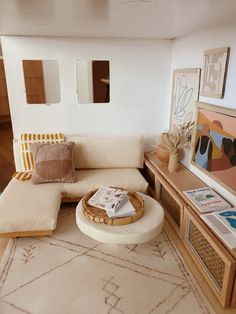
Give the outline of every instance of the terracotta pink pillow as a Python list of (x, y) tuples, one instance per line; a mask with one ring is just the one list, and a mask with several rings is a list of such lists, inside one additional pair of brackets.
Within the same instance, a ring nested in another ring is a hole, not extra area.
[(73, 155), (73, 151), (75, 144), (74, 142), (66, 142), (68, 143), (52, 144), (45, 144), (39, 143), (31, 144), (30, 148), (33, 154), (34, 160), (34, 171), (32, 177), (32, 183), (36, 184), (48, 182), (76, 182), (76, 175), (74, 169)]

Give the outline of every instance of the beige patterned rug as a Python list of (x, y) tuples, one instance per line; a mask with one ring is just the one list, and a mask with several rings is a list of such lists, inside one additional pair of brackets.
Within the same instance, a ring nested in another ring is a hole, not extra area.
[(97, 242), (82, 234), (77, 227), (75, 221), (75, 209), (69, 208), (63, 210), (60, 214), (57, 230), (52, 237), (38, 238), (28, 238), (11, 240), (9, 244), (0, 266), (0, 314), (104, 314), (108, 313), (115, 314), (121, 313), (134, 314), (164, 313), (187, 314), (215, 313), (202, 293), (177, 250), (164, 231), (151, 242), (140, 245), (110, 245)]

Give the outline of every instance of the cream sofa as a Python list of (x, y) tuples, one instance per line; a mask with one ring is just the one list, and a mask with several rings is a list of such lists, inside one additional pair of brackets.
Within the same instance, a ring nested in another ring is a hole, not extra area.
[[(75, 141), (74, 161), (77, 177), (77, 182), (73, 183), (47, 183), (35, 185), (28, 181), (20, 181), (14, 178), (10, 182), (0, 197), (0, 237), (32, 236), (50, 235), (56, 227), (58, 213), (60, 209), (61, 202), (66, 201), (77, 201), (90, 191), (98, 188), (102, 185), (121, 187), (131, 191), (138, 191), (146, 193), (148, 184), (141, 174), (138, 169), (143, 167), (143, 144), (142, 137), (137, 136), (133, 137), (89, 137), (67, 136), (66, 141)], [(14, 156), (16, 171), (22, 171), (19, 142), (14, 139)]]

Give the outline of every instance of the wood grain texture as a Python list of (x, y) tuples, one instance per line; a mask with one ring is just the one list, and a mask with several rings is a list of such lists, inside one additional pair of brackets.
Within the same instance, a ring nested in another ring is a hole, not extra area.
[[(164, 180), (168, 182), (181, 197), (189, 206), (193, 207), (193, 204), (191, 202), (183, 193), (184, 190), (195, 189), (199, 188), (206, 187), (206, 184), (195, 176), (195, 175), (186, 169), (183, 165), (179, 164), (179, 166), (178, 171), (174, 173), (170, 173), (168, 170), (168, 165), (164, 164), (161, 163), (158, 159), (155, 153), (146, 153), (145, 156), (146, 161), (148, 161), (151, 165), (153, 169), (153, 171), (158, 171), (157, 176), (158, 172)], [(200, 213), (195, 206), (196, 213), (200, 216)]]
[(54, 230), (38, 230), (34, 231), (25, 231), (13, 232), (0, 234), (0, 238), (9, 238), (26, 237), (35, 237), (48, 236), (52, 235), (53, 231)]
[[(185, 209), (184, 214), (184, 223), (185, 245), (192, 257), (195, 261), (197, 266), (202, 273), (205, 278), (207, 282), (212, 288), (212, 290), (216, 295), (223, 307), (230, 306), (231, 302), (231, 295), (233, 287), (235, 272), (236, 268), (236, 264), (235, 260), (222, 244), (217, 239), (209, 229), (191, 209), (191, 208)], [(214, 283), (211, 278), (210, 273), (209, 274), (205, 265), (194, 252), (195, 252), (193, 248), (188, 240), (188, 222), (189, 218), (214, 250), (221, 258), (224, 262), (225, 268), (223, 279), (223, 283), (221, 291), (216, 288)]]
[(8, 95), (6, 82), (4, 66), (3, 61), (4, 60), (0, 59), (0, 116), (3, 117), (9, 117), (10, 114), (9, 107)]
[(9, 122), (3, 122), (5, 123), (0, 123), (0, 139), (1, 137), (0, 144), (0, 174), (1, 172), (0, 179), (0, 191), (3, 191), (6, 186), (11, 179), (12, 175), (15, 171), (14, 161), (13, 154), (13, 147), (12, 143), (13, 137), (11, 123)]
[(25, 83), (26, 93), (27, 103), (32, 104), (46, 104), (45, 93), (44, 79), (43, 72), (43, 68), (42, 61), (40, 60), (23, 60), (23, 66)]
[(232, 296), (231, 307), (232, 307), (236, 308), (236, 277), (235, 275), (234, 282), (234, 286)]
[(186, 249), (182, 241), (179, 237), (176, 237), (176, 234), (170, 223), (166, 220), (165, 219), (164, 229), (173, 241), (177, 247), (180, 253), (183, 257), (195, 278), (201, 287), (201, 288), (208, 300), (214, 308), (217, 314), (235, 314), (235, 309), (227, 308), (223, 308), (222, 306), (210, 288), (201, 272), (199, 270), (191, 255)]
[[(169, 173), (167, 165), (160, 162), (154, 153), (145, 153), (145, 164), (155, 176), (155, 181), (158, 181), (167, 191), (171, 197), (175, 199), (176, 203), (180, 205), (180, 226), (177, 226), (176, 221), (172, 219), (170, 209), (165, 209), (165, 214), (167, 219), (175, 231), (180, 237), (189, 253), (208, 284), (218, 299), (222, 306), (236, 306), (236, 302), (232, 298), (232, 292), (234, 297), (236, 288), (235, 286), (236, 266), (236, 250), (231, 250), (222, 243), (220, 239), (201, 219), (201, 214), (188, 198), (184, 195), (183, 191), (192, 189), (201, 188), (207, 186), (191, 172), (181, 165), (176, 173)], [(205, 242), (207, 247), (211, 252), (215, 252), (216, 257), (220, 256), (223, 260), (225, 269), (223, 274), (223, 280), (222, 287), (220, 291), (214, 284), (209, 273), (203, 264), (204, 263), (201, 259), (197, 257), (190, 242), (187, 240), (188, 230), (187, 221), (191, 220), (199, 231), (199, 235)], [(155, 186), (152, 190), (155, 191)], [(181, 204), (183, 209), (181, 211)]]

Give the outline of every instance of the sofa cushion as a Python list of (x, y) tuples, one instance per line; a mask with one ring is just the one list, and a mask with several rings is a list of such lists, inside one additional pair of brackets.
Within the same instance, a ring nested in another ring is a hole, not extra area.
[(62, 185), (63, 196), (71, 198), (76, 198), (81, 197), (85, 195), (91, 191), (97, 189), (102, 185), (114, 187), (121, 187), (130, 191), (137, 191), (145, 193), (147, 192), (148, 183), (141, 174), (138, 169), (129, 168), (127, 169), (101, 169), (79, 170), (76, 171), (77, 176), (77, 180), (74, 184), (67, 183), (63, 183)]
[(86, 137), (78, 136), (67, 136), (66, 139), (68, 141), (72, 141), (76, 143), (75, 150), (75, 169), (86, 169), (109, 168), (143, 168), (143, 158), (144, 154), (143, 149), (143, 139), (141, 136), (103, 137), (94, 137), (90, 136)]
[(34, 170), (32, 178), (32, 183), (36, 184), (48, 182), (75, 182), (76, 178), (74, 169), (73, 154), (74, 142), (66, 142), (68, 143), (54, 144), (41, 144), (39, 143), (31, 144), (30, 148), (33, 154), (34, 158)]
[(31, 181), (20, 181), (14, 178), (10, 182), (0, 197), (0, 234), (16, 232), (52, 230), (56, 229), (57, 218), (60, 207), (62, 195), (67, 198), (76, 199), (80, 198), (89, 192), (98, 188), (103, 185), (118, 187), (122, 187), (130, 191), (147, 192), (148, 184), (141, 174), (138, 169), (102, 169), (80, 170), (76, 171), (77, 182), (73, 183), (64, 183), (60, 182), (46, 183), (38, 185), (34, 185)]
[(13, 178), (9, 183), (0, 197), (0, 234), (13, 232), (51, 230), (56, 228), (57, 217), (61, 202), (61, 196), (60, 183), (49, 183), (41, 185), (34, 185), (29, 181), (19, 181)]
[(52, 134), (47, 133), (47, 134), (24, 133), (20, 135), (20, 141), (21, 159), (22, 167), (23, 171), (33, 171), (34, 167), (34, 162), (32, 153), (29, 148), (30, 144), (37, 143), (63, 143), (64, 141), (64, 135), (61, 133), (50, 133)]
[[(66, 140), (75, 142), (76, 144), (74, 151), (74, 161), (76, 170), (77, 169), (116, 168), (142, 168), (144, 155), (143, 148), (143, 140), (142, 136), (130, 136), (110, 137), (74, 136), (66, 136)], [(17, 172), (25, 171), (21, 163), (21, 154), (20, 141), (16, 139), (13, 142), (14, 161)]]

